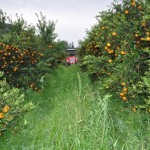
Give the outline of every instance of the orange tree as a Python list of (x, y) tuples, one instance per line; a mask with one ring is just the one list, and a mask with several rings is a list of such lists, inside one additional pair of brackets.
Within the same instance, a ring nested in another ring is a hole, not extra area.
[(108, 11), (102, 12), (97, 16), (98, 23), (89, 31), (87, 33), (87, 38), (81, 42), (81, 46), (78, 52), (81, 58), (81, 67), (89, 73), (93, 80), (101, 79), (103, 87), (110, 91), (115, 91), (118, 96), (125, 102), (133, 105), (133, 106), (145, 108), (148, 110), (150, 109), (149, 94), (150, 86), (148, 78), (149, 72), (149, 61), (150, 31), (150, 19), (149, 17), (150, 7), (149, 1), (133, 0), (124, 0), (120, 1), (114, 1)]
[[(18, 119), (18, 117), (24, 113), (24, 112), (28, 111), (34, 107), (34, 105), (30, 102), (24, 102), (24, 94), (21, 93), (19, 89), (15, 88), (11, 88), (8, 83), (7, 83), (5, 78), (4, 78), (0, 80), (0, 136), (1, 136), (3, 132), (7, 130), (9, 128), (14, 128), (16, 127), (16, 123)], [(3, 74), (4, 73), (0, 72), (0, 78), (2, 78)]]
[(57, 36), (58, 35), (54, 32), (55, 28), (55, 22), (51, 21), (47, 21), (45, 16), (41, 13), (39, 14), (41, 15), (36, 14), (38, 18), (37, 29), (38, 27), (38, 49), (40, 49), (44, 55), (42, 60), (51, 68), (55, 68), (58, 64), (62, 62), (62, 60), (66, 57), (66, 53), (65, 50), (67, 49), (68, 45), (69, 44), (65, 41), (61, 41), (59, 40), (55, 41), (55, 39)]
[[(37, 85), (40, 77), (43, 74), (37, 73), (37, 70), (38, 64), (42, 55), (42, 53), (37, 50), (37, 43), (35, 33), (35, 28), (32, 26), (28, 26), (27, 24), (22, 17), (17, 16), (17, 20), (13, 22), (11, 20), (10, 23), (3, 22), (3, 28), (5, 32), (0, 36), (0, 42), (1, 40), (0, 46), (1, 50), (0, 53), (0, 57), (1, 61), (0, 66), (1, 69), (4, 73), (4, 75), (9, 83), (13, 86), (26, 88), (29, 86), (33, 88), (37, 89)], [(3, 18), (7, 18), (3, 14)], [(35, 73), (36, 74), (38, 75), (36, 77)]]
[(1, 61), (0, 65), (1, 69), (4, 73), (4, 75), (9, 83), (14, 86), (19, 87), (26, 87), (34, 82), (37, 83), (38, 79), (36, 75), (36, 77), (34, 77), (37, 69), (38, 62), (42, 56), (42, 55), (40, 52), (36, 51), (32, 51), (32, 52), (28, 49), (22, 50), (11, 45), (7, 45), (3, 43), (0, 43), (0, 49), (1, 47), (0, 53), (0, 57)]
[(28, 25), (26, 21), (21, 17), (17, 16), (17, 19), (14, 21), (9, 20), (7, 15), (0, 9), (0, 71), (1, 69), (0, 76), (0, 135), (9, 128), (15, 127), (17, 122), (16, 122), (20, 115), (32, 108), (33, 108), (33, 103), (24, 103), (24, 95), (20, 93), (19, 87), (24, 89), (31, 88), (34, 90), (38, 91), (42, 88), (43, 82), (43, 78), (46, 73), (50, 73), (57, 65), (61, 63), (63, 59), (66, 55), (65, 50), (68, 45), (67, 41), (55, 41), (56, 35), (54, 32), (55, 27), (55, 23), (52, 21), (46, 21), (46, 19), (41, 13), (38, 17), (37, 29), (34, 25)]
[(54, 41), (56, 37), (55, 30), (55, 23), (52, 21), (46, 21), (46, 17), (40, 14), (40, 18), (37, 14), (38, 19), (37, 28), (32, 25), (28, 25), (26, 21), (22, 17), (16, 16), (18, 18), (14, 21), (9, 21), (7, 15), (0, 10), (0, 34), (1, 32), (0, 39), (0, 68), (4, 73), (4, 75), (9, 83), (13, 86), (26, 88), (30, 87), (37, 91), (39, 90), (42, 84), (40, 79), (46, 74), (50, 72), (52, 68), (56, 67), (60, 62), (60, 61), (65, 55), (64, 51), (65, 47), (60, 47), (60, 42), (56, 42)]

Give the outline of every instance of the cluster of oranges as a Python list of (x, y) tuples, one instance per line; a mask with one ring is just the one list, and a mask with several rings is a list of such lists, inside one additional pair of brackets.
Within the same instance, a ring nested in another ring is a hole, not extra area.
[(3, 70), (4, 68), (9, 69), (6, 67), (9, 67), (11, 65), (12, 70), (15, 71), (16, 71), (21, 64), (25, 65), (29, 64), (33, 64), (37, 62), (40, 57), (44, 55), (38, 51), (34, 50), (35, 51), (31, 50), (21, 50), (11, 45), (6, 45), (2, 43), (0, 43), (0, 47), (2, 47), (2, 50), (0, 50), (0, 57), (1, 55), (0, 59), (4, 62), (0, 64), (0, 66)]
[[(132, 0), (130, 4), (132, 7), (136, 7), (138, 10), (142, 10), (142, 6), (134, 0)], [(130, 12), (127, 8), (124, 12), (124, 14), (128, 15)]]
[(10, 109), (11, 108), (7, 105), (6, 105), (2, 108), (2, 112), (0, 112), (0, 119), (3, 119), (5, 115), (4, 114), (8, 112)]
[(110, 54), (111, 54), (115, 51), (111, 49), (110, 50), (111, 44), (112, 43), (107, 43), (107, 44), (104, 49)]
[(141, 41), (148, 41), (149, 43), (150, 39), (150, 32), (146, 32), (146, 37), (141, 37)]
[[(98, 22), (92, 29), (88, 34), (87, 38), (83, 41), (80, 52), (82, 53), (81, 58), (87, 58), (83, 56), (90, 55), (96, 60), (91, 66), (90, 60), (89, 62), (84, 59), (83, 60), (87, 66), (86, 71), (91, 75), (91, 70), (97, 74), (102, 81), (104, 86), (105, 87), (119, 95), (120, 99), (124, 102), (133, 103), (129, 100), (132, 96), (132, 93), (134, 93), (134, 89), (131, 88), (133, 86), (138, 88), (137, 81), (141, 81), (141, 77), (143, 77), (145, 72), (147, 72), (148, 64), (147, 60), (149, 55), (148, 49), (150, 44), (150, 27), (149, 20), (148, 16), (149, 8), (146, 3), (146, 2), (138, 0), (131, 0), (127, 1), (123, 0), (121, 4), (115, 3), (112, 7), (113, 11), (103, 12), (97, 16)], [(136, 91), (134, 99), (138, 99), (141, 95)], [(118, 85), (116, 86), (106, 86), (109, 81), (109, 85)], [(134, 101), (137, 107), (139, 101)], [(136, 107), (131, 110), (134, 112), (136, 111)], [(123, 81), (120, 85), (120, 80)], [(148, 92), (143, 96), (148, 95)], [(132, 85), (130, 88), (129, 89), (129, 85)], [(88, 65), (90, 66), (88, 69)], [(96, 67), (99, 66), (99, 68)]]
[(126, 95), (128, 90), (126, 86), (126, 84), (127, 83), (123, 82), (120, 84), (123, 86), (123, 90), (121, 91), (120, 96), (125, 103), (127, 100), (127, 96)]
[[(1, 42), (0, 45), (0, 67), (1, 71), (3, 71), (6, 78), (6, 79), (10, 78), (14, 79), (13, 77), (17, 78), (22, 72), (23, 68), (29, 68), (35, 66), (36, 63), (40, 60), (43, 55), (42, 53), (37, 50), (27, 49), (22, 50), (13, 46), (14, 45), (7, 45)], [(15, 83), (15, 86), (18, 86), (18, 83)], [(13, 79), (13, 85), (15, 81)], [(11, 80), (8, 81), (11, 82)]]

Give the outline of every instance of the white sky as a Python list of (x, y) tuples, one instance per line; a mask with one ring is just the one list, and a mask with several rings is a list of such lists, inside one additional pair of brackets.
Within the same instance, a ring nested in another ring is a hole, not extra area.
[(86, 34), (86, 30), (91, 28), (96, 22), (95, 16), (100, 12), (108, 9), (113, 0), (62, 0), (0, 0), (0, 9), (7, 13), (8, 16), (12, 16), (12, 19), (15, 19), (15, 15), (16, 13), (19, 15), (23, 14), (23, 18), (30, 24), (34, 24), (37, 22), (37, 18), (35, 14), (35, 13), (40, 14), (40, 12), (49, 20), (57, 21), (56, 25), (56, 29), (55, 31), (58, 35), (57, 39), (64, 40), (68, 41), (69, 43), (74, 42), (75, 46), (77, 46), (78, 40), (82, 40), (85, 36)]

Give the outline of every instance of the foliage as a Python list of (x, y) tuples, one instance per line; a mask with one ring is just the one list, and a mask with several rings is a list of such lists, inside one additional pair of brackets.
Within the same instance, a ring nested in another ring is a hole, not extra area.
[(150, 121), (148, 113), (138, 111), (133, 114), (130, 108), (124, 107), (126, 104), (122, 102), (121, 105), (117, 98), (109, 95), (107, 92), (106, 96), (103, 92), (100, 93), (98, 88), (93, 85), (89, 79), (86, 73), (82, 72), (78, 66), (75, 65), (70, 67), (65, 67), (59, 66), (50, 76), (48, 75), (46, 79), (47, 85), (42, 94), (33, 92), (28, 92), (28, 96), (25, 97), (29, 99), (37, 104), (35, 110), (25, 114), (19, 124), (21, 131), (14, 135), (8, 133), (1, 137), (0, 147), (2, 150), (9, 149), (22, 150), (20, 149), (29, 150), (35, 149), (38, 150), (44, 149), (67, 150), (71, 149), (74, 150), (143, 150), (149, 150), (150, 148), (149, 140), (150, 130)]
[[(34, 106), (31, 102), (25, 103), (24, 100), (24, 94), (21, 93), (19, 89), (15, 88), (10, 88), (9, 84), (7, 83), (5, 78), (4, 78), (0, 80), (0, 135), (9, 128), (13, 128), (15, 126), (19, 116), (20, 116), (26, 111), (28, 111), (34, 107)], [(4, 73), (0, 72), (0, 78), (2, 78), (3, 74)]]
[(149, 110), (149, 103), (143, 99), (150, 97), (148, 95), (148, 90), (144, 91), (144, 94), (142, 94), (145, 98), (142, 97), (137, 88), (135, 92), (134, 87), (138, 87), (138, 82), (142, 82), (143, 87), (145, 85), (147, 89), (146, 83), (148, 80), (148, 75), (144, 74), (149, 71), (148, 60), (150, 56), (149, 54), (150, 38), (150, 20), (149, 16), (150, 8), (149, 1), (133, 0), (125, 0), (117, 1), (117, 0), (113, 2), (108, 11), (101, 12), (97, 17), (98, 23), (92, 27), (90, 31), (87, 31), (87, 37), (81, 43), (80, 48), (78, 52), (81, 58), (81, 67), (89, 73), (92, 78), (101, 80), (101, 86), (112, 92), (117, 94), (124, 102), (128, 103), (137, 107), (146, 103), (146, 109)]
[[(38, 74), (38, 64), (40, 63), (39, 61), (41, 58), (43, 54), (38, 51), (28, 50), (22, 50), (13, 46), (14, 45), (5, 45), (4, 43), (0, 43), (0, 49), (1, 47), (0, 54), (0, 60), (1, 58), (0, 66), (1, 70), (5, 71), (4, 72), (4, 76), (7, 80), (12, 86), (23, 87), (28, 87), (33, 82), (37, 83), (39, 79), (39, 77), (44, 73)], [(36, 73), (36, 77), (35, 75)]]
[[(133, 85), (133, 93), (131, 93), (135, 96), (138, 96), (139, 95), (141, 97), (138, 97), (143, 99), (143, 104), (138, 106), (139, 108), (143, 109), (147, 109), (149, 113), (150, 111), (150, 77), (149, 79), (150, 75), (150, 67), (149, 68), (148, 70), (147, 70), (142, 78), (142, 80), (140, 80), (137, 84)], [(150, 66), (150, 61), (149, 59), (147, 62), (149, 66)], [(134, 93), (138, 93), (138, 95), (137, 95)]]
[(46, 20), (46, 16), (45, 16), (41, 13), (40, 12), (40, 17), (37, 13), (36, 15), (38, 19), (37, 27), (38, 29), (38, 31), (39, 43), (40, 41), (39, 46), (42, 48), (46, 46), (44, 45), (48, 45), (52, 44), (57, 35), (56, 34), (55, 32), (54, 34), (55, 29), (55, 25), (54, 21), (48, 21)]
[(33, 107), (31, 103), (24, 104), (24, 95), (20, 94), (19, 88), (25, 89), (30, 88), (38, 92), (43, 88), (43, 82), (44, 78), (47, 73), (51, 73), (54, 68), (58, 66), (58, 64), (62, 63), (66, 55), (65, 50), (69, 44), (65, 41), (55, 41), (56, 36), (55, 31), (55, 23), (52, 21), (47, 21), (45, 16), (40, 13), (40, 18), (36, 13), (38, 20), (37, 26), (32, 25), (28, 25), (26, 21), (22, 18), (24, 17), (16, 15), (16, 20), (12, 21), (7, 15), (7, 14), (0, 10), (0, 69), (3, 73), (0, 77), (1, 78), (0, 85), (0, 133), (8, 128), (14, 127), (18, 117), (25, 111)]
[(42, 84), (40, 80), (46, 73), (50, 73), (52, 69), (56, 67), (58, 64), (62, 63), (62, 59), (66, 57), (65, 50), (67, 47), (67, 42), (63, 41), (54, 41), (56, 37), (55, 28), (55, 22), (48, 20), (48, 22), (41, 12), (40, 15), (36, 14), (38, 21), (37, 26), (29, 25), (27, 23), (23, 18), (23, 16), (16, 15), (16, 20), (12, 21), (1, 9), (0, 14), (0, 34), (1, 32), (0, 39), (0, 69), (4, 72), (4, 76), (10, 85), (17, 87), (26, 89), (27, 88), (31, 88), (37, 91), (41, 90)]

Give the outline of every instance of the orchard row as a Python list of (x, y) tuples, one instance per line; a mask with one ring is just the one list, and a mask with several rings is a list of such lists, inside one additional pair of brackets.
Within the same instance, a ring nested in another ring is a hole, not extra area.
[(36, 27), (31, 25), (27, 25), (26, 21), (21, 17), (17, 16), (17, 19), (14, 21), (10, 21), (9, 17), (0, 9), (0, 135), (9, 128), (14, 128), (16, 125), (18, 119), (24, 112), (28, 111), (35, 106), (30, 102), (24, 102), (24, 94), (21, 94), (20, 89), (26, 89), (30, 88), (39, 93), (42, 89), (45, 75), (52, 72), (54, 68), (58, 66), (66, 56), (65, 50), (69, 44), (65, 41), (55, 40), (56, 36), (55, 29), (55, 23), (52, 21), (47, 21), (45, 16), (42, 15), (42, 12), (38, 18), (38, 22)]
[(116, 96), (120, 97), (121, 100), (131, 105), (135, 108), (143, 108), (150, 112), (150, 97), (149, 93), (150, 89), (150, 85), (149, 78), (150, 74), (149, 70), (150, 62), (149, 57), (150, 59), (150, 16), (148, 15), (150, 11), (150, 5), (148, 0), (144, 1), (138, 0), (121, 0), (123, 1), (113, 3), (108, 11), (102, 12), (97, 16), (98, 23), (93, 26), (91, 30), (87, 32), (87, 36), (84, 41), (81, 42), (81, 47), (79, 50), (79, 54), (82, 60), (81, 67), (86, 71), (87, 71), (93, 80), (100, 80), (100, 86), (111, 92), (116, 93)]

